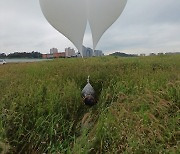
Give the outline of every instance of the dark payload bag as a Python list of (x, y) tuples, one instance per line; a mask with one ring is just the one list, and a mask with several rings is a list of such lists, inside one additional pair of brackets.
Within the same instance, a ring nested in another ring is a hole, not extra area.
[(83, 88), (82, 92), (82, 96), (84, 100), (84, 103), (89, 106), (92, 106), (96, 104), (95, 94), (95, 90), (94, 89), (89, 82), (89, 78), (88, 76), (87, 85)]

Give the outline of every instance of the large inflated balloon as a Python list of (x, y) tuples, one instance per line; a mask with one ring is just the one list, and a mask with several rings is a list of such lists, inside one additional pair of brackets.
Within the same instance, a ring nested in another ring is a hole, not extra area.
[(97, 44), (105, 31), (116, 21), (123, 11), (127, 2), (127, 0), (88, 0), (87, 3), (88, 8), (88, 12), (87, 14), (90, 26), (92, 32), (93, 44), (93, 48), (95, 49), (97, 45)]
[(82, 53), (82, 45), (85, 31), (87, 22), (86, 7), (86, 0), (40, 0), (40, 5), (43, 13), (46, 18), (51, 25), (57, 30), (65, 36), (75, 45), (78, 50)]
[(42, 11), (44, 15), (51, 25), (69, 39), (76, 47), (81, 53), (82, 55), (82, 45), (87, 22), (88, 19), (89, 21), (92, 33), (93, 43), (93, 49), (95, 49), (97, 45), (97, 44), (105, 31), (116, 21), (121, 14), (127, 2), (127, 0), (40, 0), (40, 3)]

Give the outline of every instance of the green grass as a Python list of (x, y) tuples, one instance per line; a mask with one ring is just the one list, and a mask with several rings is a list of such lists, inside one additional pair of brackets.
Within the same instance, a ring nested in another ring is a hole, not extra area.
[[(35, 63), (11, 64), (0, 66), (0, 109), (1, 113), (0, 128), (0, 142), (11, 146), (10, 153), (73, 153), (78, 154), (83, 153), (138, 153), (179, 153), (180, 145), (180, 85), (180, 55), (172, 56), (160, 56), (150, 57), (128, 58), (107, 57), (83, 59), (58, 59), (51, 61)], [(82, 104), (81, 91), (85, 85), (88, 74), (90, 76), (91, 82), (97, 93), (98, 100), (98, 104), (90, 108)]]

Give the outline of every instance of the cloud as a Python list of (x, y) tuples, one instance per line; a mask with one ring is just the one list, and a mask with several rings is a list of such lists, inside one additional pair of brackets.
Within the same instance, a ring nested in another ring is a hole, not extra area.
[(105, 34), (97, 47), (107, 51), (112, 50), (119, 50), (123, 51), (124, 50), (132, 52), (143, 48), (144, 50), (143, 52), (157, 51), (161, 48), (164, 52), (169, 51), (169, 47), (174, 50), (179, 50), (180, 46), (180, 32), (180, 15), (179, 13), (180, 1), (176, 0), (169, 0), (165, 1), (161, 0), (158, 1), (154, 0), (149, 1), (147, 0), (140, 1), (134, 0), (129, 0), (126, 8), (123, 14), (118, 20)]
[[(171, 51), (180, 51), (180, 15), (179, 11), (180, 5), (180, 0), (150, 0), (128, 0), (127, 5), (123, 13), (119, 19), (109, 29), (103, 36), (97, 47), (99, 49), (101, 49), (107, 52), (118, 51), (124, 51), (128, 53), (144, 53), (164, 51), (164, 52)], [(61, 51), (63, 51), (65, 47), (69, 46), (74, 47), (72, 43), (66, 38), (52, 27), (48, 23), (43, 16), (41, 12), (38, 0), (25, 1), (23, 0), (0, 0), (0, 52), (4, 52), (8, 53), (16, 51), (39, 51), (44, 53), (48, 52), (50, 48), (57, 47)], [(85, 35), (84, 42), (85, 45), (92, 47), (92, 42), (90, 28), (88, 27)]]

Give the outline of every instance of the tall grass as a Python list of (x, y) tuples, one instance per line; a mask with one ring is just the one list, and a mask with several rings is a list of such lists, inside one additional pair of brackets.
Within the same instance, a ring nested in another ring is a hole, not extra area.
[[(84, 59), (58, 59), (51, 61), (35, 63), (13, 64), (8, 64), (4, 66), (0, 66), (0, 108), (1, 112), (0, 131), (0, 135), (1, 143), (7, 144), (11, 147), (9, 152), (14, 153), (113, 153), (178, 153), (180, 148), (179, 110), (180, 104), (180, 55), (174, 56), (162, 56), (150, 57), (128, 58), (107, 57)], [(81, 91), (86, 82), (88, 74), (91, 76), (91, 82), (97, 93), (98, 104), (90, 108), (85, 106), (82, 102), (81, 95)]]

